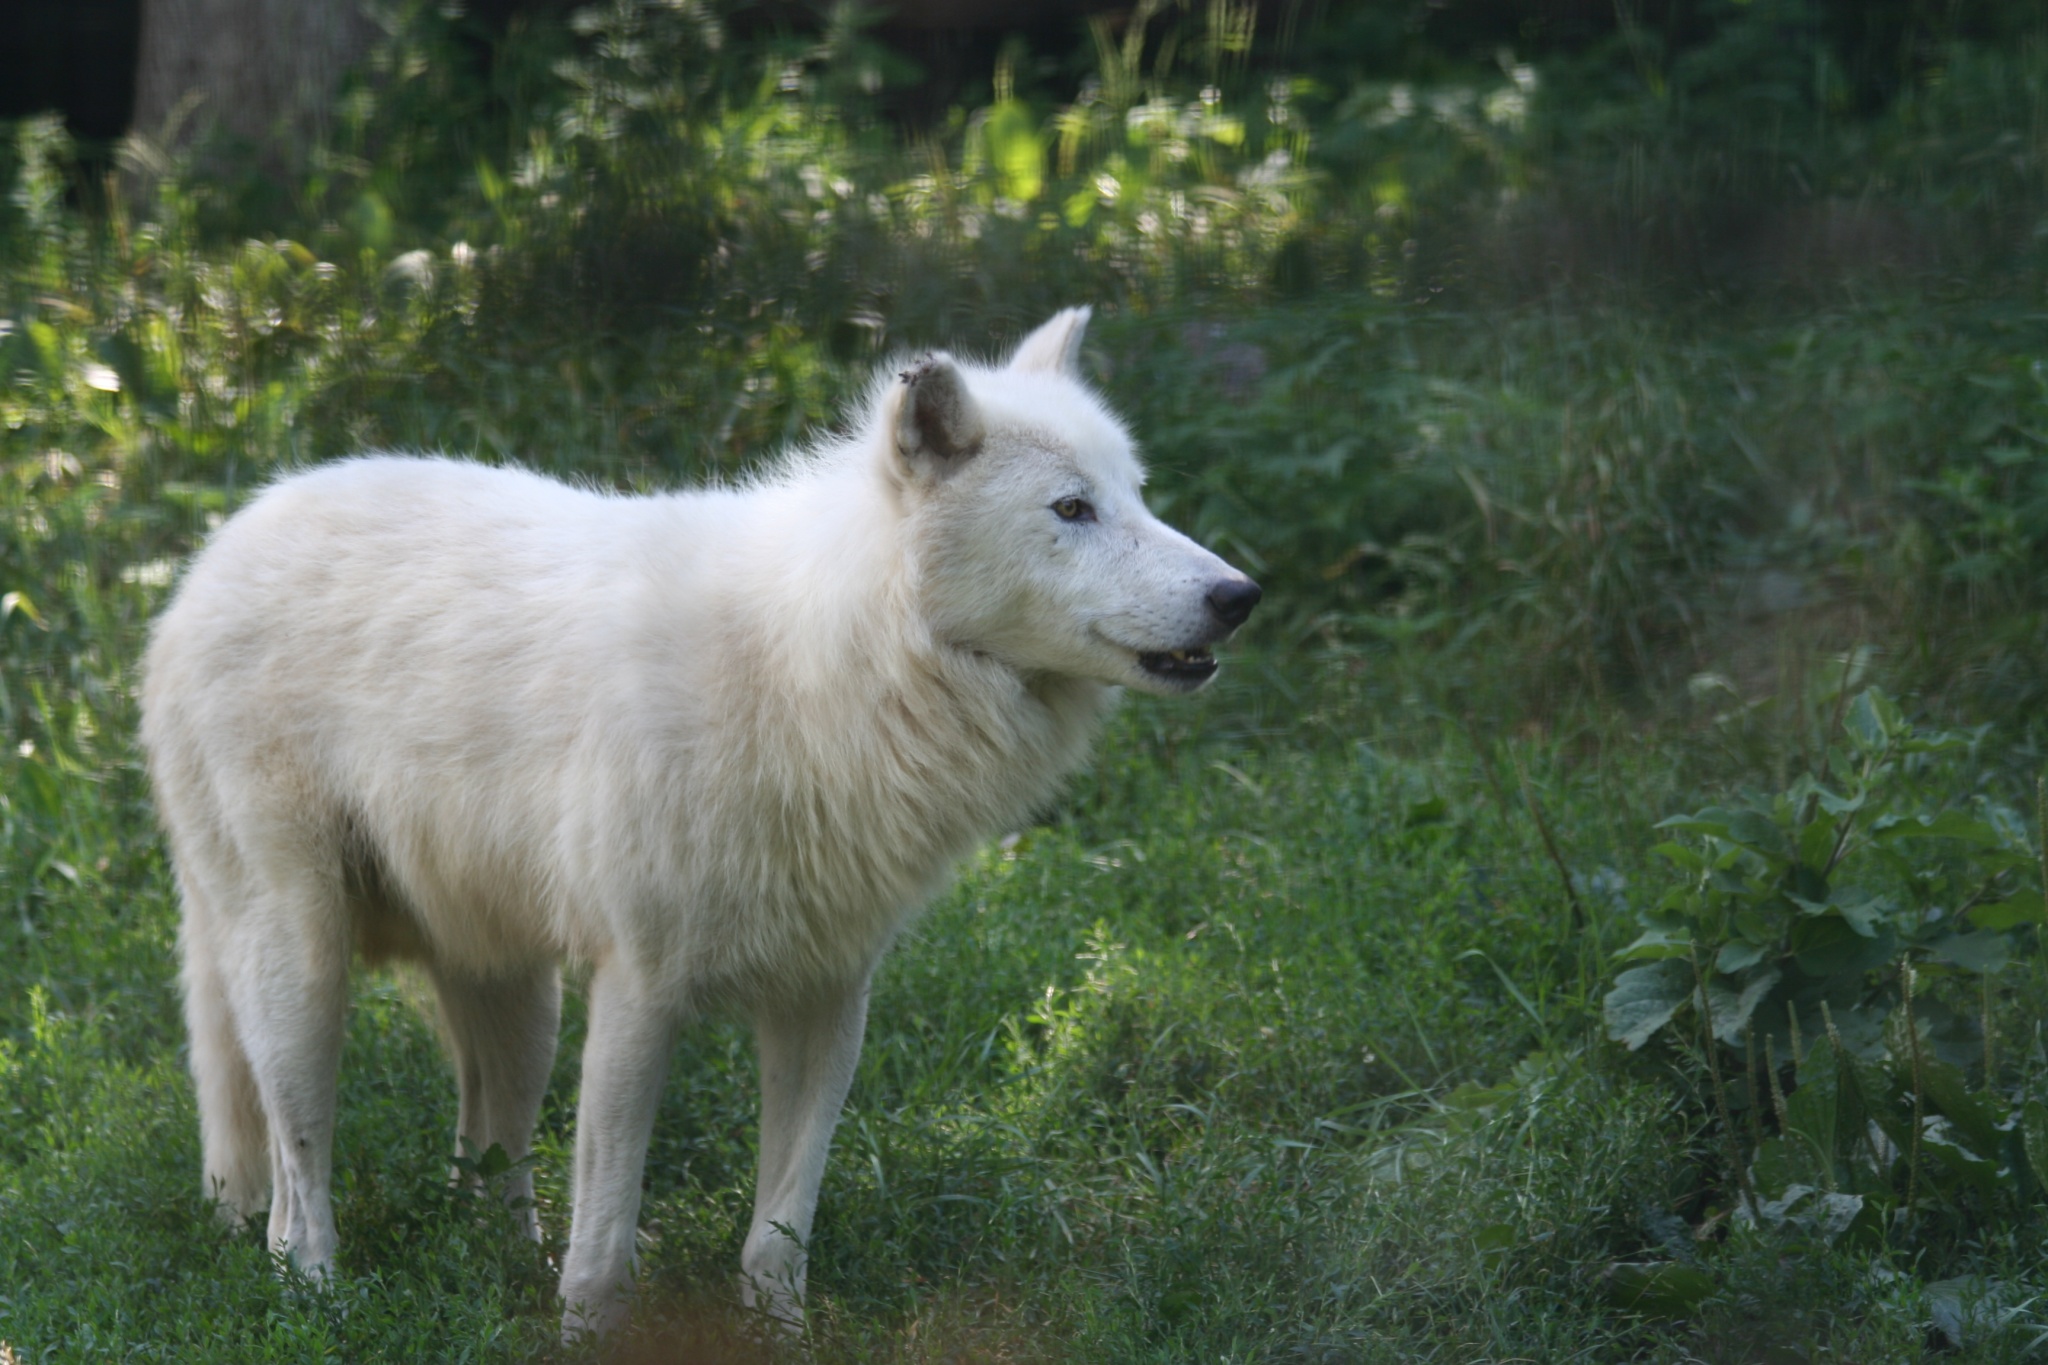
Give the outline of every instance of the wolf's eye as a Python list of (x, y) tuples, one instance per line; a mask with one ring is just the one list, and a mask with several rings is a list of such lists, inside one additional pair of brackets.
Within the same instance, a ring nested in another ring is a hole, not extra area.
[(1078, 497), (1068, 496), (1054, 502), (1051, 507), (1062, 520), (1072, 522), (1091, 522), (1096, 520), (1095, 510), (1090, 502)]

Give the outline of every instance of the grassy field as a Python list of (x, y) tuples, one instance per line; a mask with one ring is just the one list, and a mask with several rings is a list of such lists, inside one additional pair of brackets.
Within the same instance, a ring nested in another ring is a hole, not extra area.
[(2016, 1361), (2048, 1340), (2048, 962), (2040, 951), (2048, 642), (2048, 46), (1954, 48), (1875, 112), (1777, 97), (1770, 2), (1756, 0), (1702, 56), (1607, 55), (1652, 94), (1608, 90), (1593, 59), (1288, 81), (1235, 61), (1191, 11), (1180, 62), (1106, 35), (1086, 86), (1012, 55), (954, 120), (907, 140), (860, 93), (877, 50), (856, 30), (819, 47), (731, 42), (691, 7), (617, 6), (504, 42), (486, 80), (433, 13), (408, 19), (308, 165), (265, 183), (203, 158), (136, 153), (124, 199), (46, 122), (15, 128), (0, 238), (0, 1334), (17, 1360), (775, 1359), (739, 1311), (733, 1278), (752, 1187), (754, 1065), (745, 1031), (713, 1020), (683, 1038), (649, 1162), (638, 1322), (627, 1339), (566, 1354), (553, 1343), (582, 1020), (574, 989), (535, 1163), (546, 1245), (524, 1244), (488, 1191), (447, 1183), (455, 1093), (420, 982), (400, 972), (358, 978), (336, 1149), (340, 1276), (325, 1290), (297, 1282), (203, 1207), (175, 981), (176, 908), (132, 739), (134, 660), (184, 555), (273, 472), (367, 447), (432, 448), (644, 489), (737, 471), (834, 413), (886, 356), (934, 343), (992, 352), (1062, 303), (1098, 303), (1086, 364), (1147, 447), (1160, 512), (1259, 574), (1269, 600), (1215, 687), (1190, 703), (1127, 699), (1090, 770), (1042, 820), (983, 852), (889, 959), (827, 1176), (813, 1252), (813, 1358), (850, 1361)]

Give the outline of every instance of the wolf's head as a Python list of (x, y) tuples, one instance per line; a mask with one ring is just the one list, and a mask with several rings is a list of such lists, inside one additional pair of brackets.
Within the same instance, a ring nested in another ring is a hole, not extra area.
[(1064, 310), (1024, 339), (1006, 365), (994, 368), (965, 364), (939, 352), (901, 372), (884, 397), (881, 416), (891, 475), (902, 493), (925, 609), (942, 640), (996, 657), (1021, 671), (1064, 674), (1166, 695), (1193, 691), (1217, 672), (1209, 647), (1242, 625), (1261, 595), (1253, 580), (1152, 516), (1141, 495), (1144, 472), (1127, 431), (1077, 373), (1087, 308)]

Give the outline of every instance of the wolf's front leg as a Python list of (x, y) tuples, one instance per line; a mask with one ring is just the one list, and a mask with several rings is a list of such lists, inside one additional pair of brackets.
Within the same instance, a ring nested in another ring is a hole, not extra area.
[(831, 1136), (853, 1077), (863, 1038), (870, 980), (866, 978), (813, 991), (800, 1001), (764, 1007), (756, 1019), (763, 1096), (757, 1193), (753, 1220), (742, 1252), (743, 1296), (749, 1306), (760, 1304), (790, 1328), (801, 1327), (806, 1270), (806, 1251)]
[(679, 1010), (615, 957), (597, 967), (589, 987), (588, 1030), (578, 1104), (572, 1222), (561, 1284), (564, 1338), (611, 1331), (624, 1324), (631, 1283), (642, 1177), (652, 1128), (679, 1022)]

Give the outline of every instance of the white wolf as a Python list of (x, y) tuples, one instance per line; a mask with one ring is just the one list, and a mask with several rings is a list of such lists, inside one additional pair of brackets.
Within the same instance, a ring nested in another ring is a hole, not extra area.
[(891, 940), (973, 845), (1030, 813), (1078, 763), (1115, 686), (1188, 693), (1217, 669), (1208, 648), (1247, 618), (1259, 587), (1148, 513), (1130, 437), (1075, 371), (1087, 310), (1057, 314), (997, 369), (934, 355), (875, 386), (860, 424), (742, 487), (647, 497), (606, 496), (524, 473), (444, 460), (374, 456), (281, 480), (219, 529), (156, 624), (146, 660), (142, 734), (183, 901), (183, 983), (202, 1130), (205, 1190), (238, 1220), (269, 1204), (269, 1244), (317, 1277), (337, 1250), (328, 1184), (350, 957), (419, 959), (435, 985), (459, 1083), (458, 1142), (524, 1158), (556, 1047), (561, 959), (590, 964), (569, 1244), (561, 1275), (565, 1333), (611, 1328), (625, 1316), (646, 1148), (674, 1036), (706, 1009), (736, 1010), (756, 1025), (763, 1092), (757, 1198), (742, 1256), (744, 1297), (798, 1322), (820, 1173), (861, 1046), (870, 976)]

